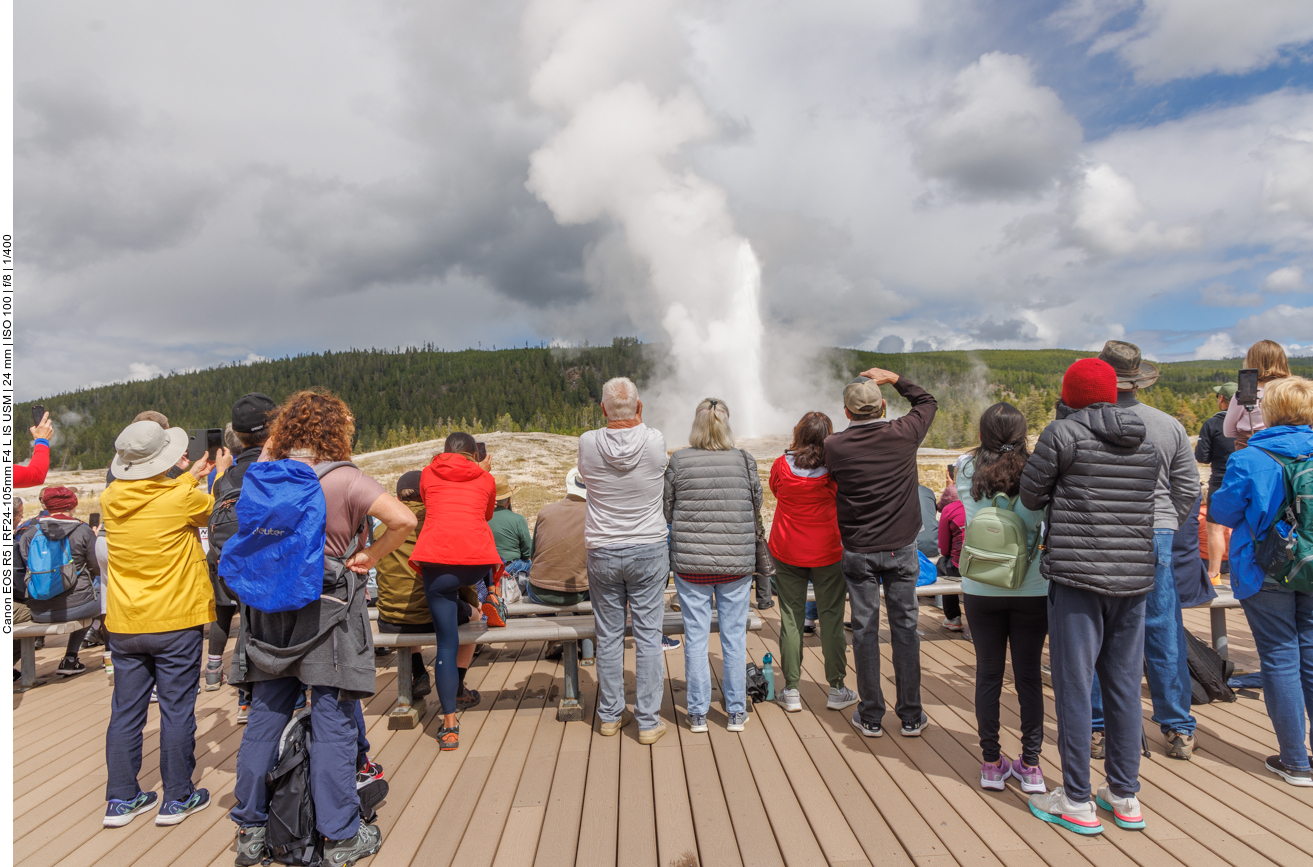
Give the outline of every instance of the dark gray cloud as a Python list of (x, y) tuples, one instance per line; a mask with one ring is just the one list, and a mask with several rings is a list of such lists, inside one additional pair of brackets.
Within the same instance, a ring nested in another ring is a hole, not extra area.
[(900, 336), (894, 335), (887, 335), (878, 342), (876, 347), (876, 351), (882, 353), (899, 353), (903, 352), (906, 346), (906, 342)]

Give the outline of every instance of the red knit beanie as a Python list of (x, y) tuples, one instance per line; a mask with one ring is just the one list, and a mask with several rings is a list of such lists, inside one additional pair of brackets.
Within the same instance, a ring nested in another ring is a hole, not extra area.
[(1096, 403), (1115, 403), (1117, 399), (1117, 375), (1114, 369), (1106, 362), (1097, 358), (1087, 358), (1076, 361), (1065, 372), (1062, 383), (1062, 400), (1068, 406), (1074, 409), (1081, 409)]

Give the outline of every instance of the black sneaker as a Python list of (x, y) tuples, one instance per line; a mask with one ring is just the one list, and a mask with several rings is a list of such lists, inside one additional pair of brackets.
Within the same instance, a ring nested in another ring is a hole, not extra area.
[(377, 826), (362, 821), (354, 838), (342, 841), (326, 841), (322, 863), (331, 867), (348, 867), (361, 859), (374, 854), (381, 848), (381, 833)]
[(86, 668), (76, 657), (64, 657), (56, 670), (56, 674), (60, 676), (73, 676), (85, 672)]
[(429, 695), (432, 691), (432, 685), (430, 676), (428, 672), (424, 671), (420, 676), (413, 681), (412, 686), (412, 697), (417, 698), (421, 698)]
[(929, 724), (928, 717), (923, 713), (918, 723), (903, 723), (900, 732), (903, 737), (919, 737)]
[(756, 604), (756, 608), (759, 610), (766, 610), (771, 608), (775, 605), (774, 600), (768, 598), (764, 600), (759, 600)]
[(882, 736), (883, 732), (879, 723), (868, 723), (861, 720), (858, 712), (854, 712), (850, 719), (851, 724), (864, 736), (870, 738), (877, 738)]
[(201, 788), (196, 788), (188, 799), (181, 801), (168, 801), (161, 806), (155, 821), (156, 826), (169, 826), (179, 824), (192, 814), (206, 809), (210, 804), (211, 800), (208, 790)]
[(1267, 769), (1277, 774), (1289, 784), (1301, 787), (1313, 787), (1313, 774), (1308, 770), (1292, 770), (1285, 767), (1278, 754), (1267, 758), (1265, 764)]
[(236, 867), (252, 867), (263, 862), (266, 856), (265, 840), (266, 836), (266, 826), (262, 825), (239, 827), (237, 841), (237, 856), (235, 860)]

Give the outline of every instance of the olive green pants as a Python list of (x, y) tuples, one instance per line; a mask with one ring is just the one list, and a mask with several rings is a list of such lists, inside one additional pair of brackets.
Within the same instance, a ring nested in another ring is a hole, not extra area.
[(838, 562), (822, 567), (797, 567), (775, 559), (777, 572), (774, 580), (778, 594), (781, 620), (780, 661), (786, 689), (797, 689), (800, 677), (804, 616), (809, 580), (814, 588), (826, 675), (829, 686), (838, 688), (845, 684), (847, 645), (844, 629), (844, 612), (847, 595), (847, 586)]

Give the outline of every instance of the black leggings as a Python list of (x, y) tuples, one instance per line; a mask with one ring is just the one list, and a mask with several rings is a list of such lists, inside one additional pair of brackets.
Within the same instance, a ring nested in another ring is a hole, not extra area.
[(471, 586), (488, 577), (492, 567), (487, 565), (461, 565), (423, 564), (422, 579), (437, 639), (437, 651), (435, 661), (435, 684), (444, 715), (457, 712), (456, 699), (460, 681), (456, 658), (459, 645), (458, 629), (460, 622), (459, 613), (463, 605), (457, 594), (462, 586)]
[[(943, 605), (942, 609), (946, 619), (958, 619), (961, 615), (959, 595), (955, 594), (942, 596)], [(953, 579), (961, 579), (959, 568), (951, 563), (948, 557), (941, 556), (937, 566), (937, 571), (940, 577), (945, 577)]]
[(222, 656), (225, 651), (227, 642), (231, 631), (232, 621), (237, 612), (237, 606), (216, 606), (216, 620), (209, 625), (208, 644), (208, 655)]
[(999, 757), (1000, 698), (1009, 641), (1016, 690), (1020, 704), (1022, 755), (1026, 765), (1036, 765), (1042, 747), (1044, 715), (1041, 670), (1041, 658), (1048, 627), (1046, 596), (986, 596), (966, 594), (964, 598), (967, 616), (972, 630), (977, 665), (975, 703), (982, 757), (985, 762), (997, 762)]

